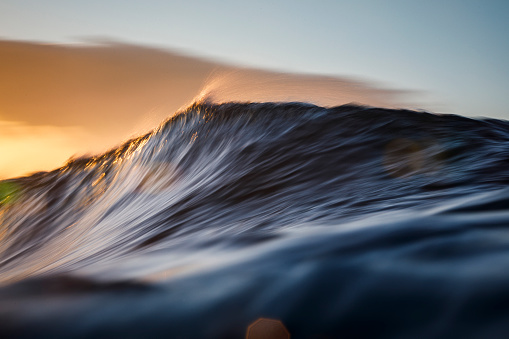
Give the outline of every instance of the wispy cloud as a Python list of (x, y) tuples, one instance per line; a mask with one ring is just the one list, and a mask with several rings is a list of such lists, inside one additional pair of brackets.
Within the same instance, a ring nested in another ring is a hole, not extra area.
[(279, 73), (254, 69), (247, 69), (183, 55), (172, 51), (105, 41), (100, 44), (60, 45), (0, 40), (0, 122), (0, 149), (2, 156), (0, 164), (0, 176), (20, 175), (27, 172), (50, 169), (60, 165), (70, 156), (86, 152), (95, 153), (104, 151), (135, 135), (151, 129), (184, 105), (188, 104), (200, 93), (219, 102), (226, 101), (306, 101), (329, 106), (353, 102), (378, 106), (401, 107), (407, 92), (381, 88), (368, 82), (344, 78)]

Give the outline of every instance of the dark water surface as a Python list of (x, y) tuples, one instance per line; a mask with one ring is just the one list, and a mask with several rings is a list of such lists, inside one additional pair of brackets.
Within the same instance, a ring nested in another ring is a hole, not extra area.
[(270, 338), (315, 338), (509, 338), (509, 122), (491, 119), (477, 120), (458, 116), (354, 106), (324, 108), (302, 103), (231, 103), (219, 105), (198, 102), (166, 122), (157, 130), (96, 158), (75, 159), (56, 171), (0, 182), (0, 337), (69, 337), (260, 338), (247, 328), (261, 317), (285, 327)]

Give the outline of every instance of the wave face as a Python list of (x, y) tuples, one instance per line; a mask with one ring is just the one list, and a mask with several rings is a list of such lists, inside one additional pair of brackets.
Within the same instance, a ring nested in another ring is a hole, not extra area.
[(196, 338), (243, 338), (250, 323), (261, 317), (279, 319), (294, 338), (373, 337), (446, 337), (481, 338), (509, 336), (509, 276), (506, 272), (509, 262), (509, 123), (504, 121), (355, 106), (325, 108), (303, 103), (229, 103), (216, 105), (204, 102), (191, 105), (150, 133), (98, 157), (75, 159), (58, 170), (0, 182), (0, 284), (0, 320), (0, 334), (24, 337), (113, 336), (154, 336)]

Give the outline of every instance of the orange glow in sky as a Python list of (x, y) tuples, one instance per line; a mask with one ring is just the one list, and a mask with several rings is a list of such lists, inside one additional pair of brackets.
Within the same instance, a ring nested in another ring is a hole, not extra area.
[(278, 73), (253, 69), (244, 69), (153, 48), (115, 43), (103, 45), (76, 46), (39, 44), (26, 42), (0, 41), (0, 73), (2, 77), (0, 84), (0, 179), (59, 168), (68, 158), (99, 153), (112, 148), (129, 138), (142, 134), (155, 127), (178, 110), (191, 102), (200, 94), (217, 102), (230, 101), (307, 101), (322, 105), (338, 105), (352, 102), (380, 106), (393, 107), (398, 106), (396, 99), (402, 99), (405, 92), (381, 89), (357, 80), (329, 77)]

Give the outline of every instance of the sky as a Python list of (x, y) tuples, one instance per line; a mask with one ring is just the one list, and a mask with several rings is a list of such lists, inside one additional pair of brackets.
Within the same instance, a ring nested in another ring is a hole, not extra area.
[[(407, 91), (414, 101), (410, 108), (420, 108), (437, 112), (509, 119), (509, 1), (437, 0), (422, 1), (370, 0), (344, 1), (164, 1), (130, 0), (114, 1), (0, 0), (0, 41), (21, 41), (33, 43), (82, 45), (112, 42), (132, 45), (159, 48), (171, 53), (176, 52), (202, 58), (203, 71), (188, 89), (198, 90), (207, 72), (219, 66), (243, 66), (275, 72), (286, 72), (334, 77), (342, 81), (348, 79), (367, 88)], [(23, 115), (13, 101), (2, 101), (0, 105), (0, 140), (16, 131), (36, 131), (50, 135), (49, 143), (70, 146), (59, 159), (80, 148), (61, 141), (60, 135), (87, 135), (96, 137), (100, 130), (72, 122), (43, 124), (35, 118), (35, 113)], [(158, 78), (159, 84), (171, 87), (170, 71), (159, 64), (163, 68), (151, 67), (146, 76), (132, 77), (125, 91), (114, 91), (107, 97), (85, 88), (89, 99), (112, 109), (122, 95), (135, 96), (136, 92), (153, 85), (147, 75), (168, 74), (167, 78)], [(12, 72), (11, 77), (0, 78), (0, 85), (12, 100), (11, 91), (20, 74)], [(160, 97), (148, 96), (154, 103), (133, 105), (143, 114), (162, 104)], [(48, 111), (58, 106), (54, 103), (31, 101)], [(0, 149), (15, 149), (13, 140), (1, 143)], [(135, 127), (127, 126), (114, 137), (124, 137)], [(70, 66), (61, 71), (70, 74), (84, 75)], [(59, 88), (67, 89), (70, 79), (59, 79)], [(88, 79), (85, 83), (94, 86), (102, 79)], [(35, 68), (41, 58), (37, 56), (29, 60)], [(186, 93), (178, 105), (188, 102), (190, 95)], [(0, 63), (9, 56), (0, 49)], [(66, 65), (75, 63), (67, 61), (80, 56), (65, 56)], [(39, 97), (47, 94), (50, 99), (53, 92), (41, 91)], [(74, 100), (69, 90), (62, 97)], [(123, 60), (114, 46), (112, 54)], [(135, 69), (146, 70), (139, 65), (145, 59), (140, 59)], [(26, 142), (19, 132), (17, 142)], [(73, 82), (71, 87), (84, 90)], [(154, 91), (164, 95), (159, 86)], [(111, 141), (97, 140), (111, 146)], [(59, 132), (48, 132), (57, 126)], [(63, 50), (50, 50), (58, 55)], [(83, 97), (74, 102), (87, 102)], [(110, 57), (113, 66), (119, 63)], [(97, 62), (105, 65), (99, 56)], [(0, 179), (2, 175), (2, 166), (0, 162)]]
[(99, 39), (111, 39), (175, 49), (202, 56), (243, 65), (287, 71), (357, 77), (388, 86), (421, 91), (431, 96), (446, 111), (459, 114), (509, 118), (508, 100), (509, 76), (509, 1), (456, 0), (398, 1), (393, 0), (321, 1), (163, 1), (129, 0), (114, 1), (102, 0), (74, 1), (58, 0), (1, 0), (0, 5), (0, 36), (9, 39), (55, 42), (72, 42)]

